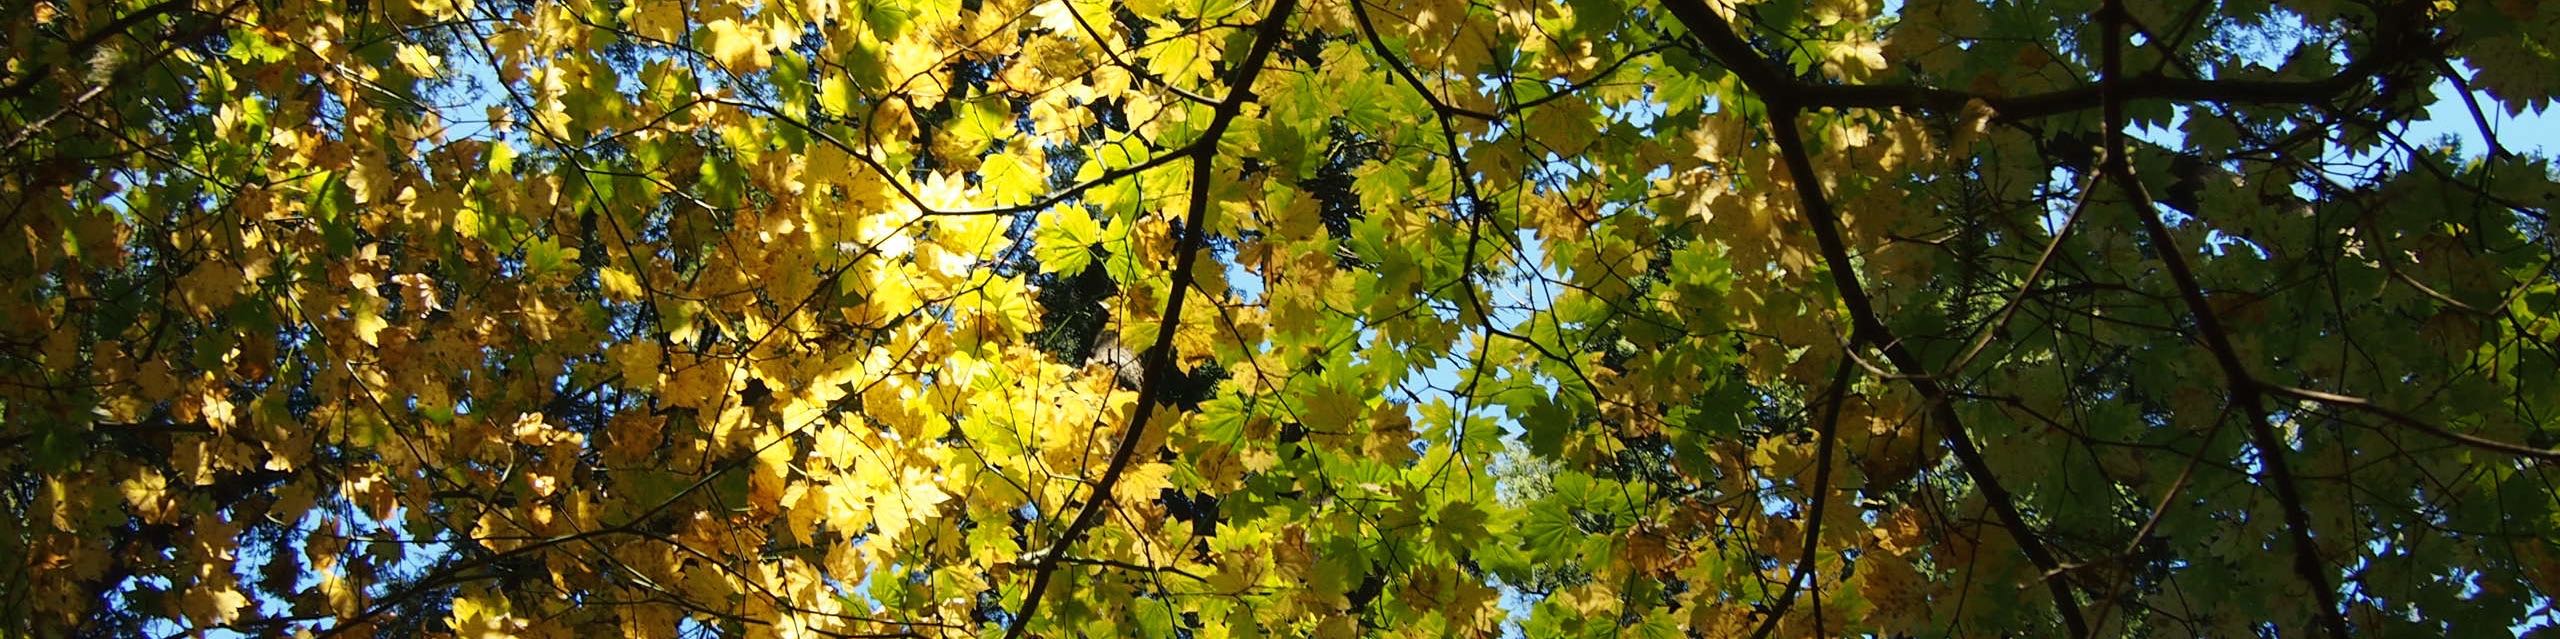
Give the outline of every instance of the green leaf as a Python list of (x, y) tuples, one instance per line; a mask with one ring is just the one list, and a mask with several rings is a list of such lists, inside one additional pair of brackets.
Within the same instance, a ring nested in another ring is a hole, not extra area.
[(1077, 275), (1094, 262), (1093, 245), (1102, 242), (1105, 232), (1091, 213), (1082, 206), (1069, 205), (1052, 208), (1040, 214), (1038, 225), (1034, 232), (1034, 256), (1041, 264), (1044, 272), (1068, 275)]
[(1546, 499), (1531, 505), (1518, 528), (1521, 547), (1531, 554), (1534, 561), (1545, 563), (1557, 561), (1573, 554), (1584, 534), (1574, 522), (1570, 506), (1558, 499)]

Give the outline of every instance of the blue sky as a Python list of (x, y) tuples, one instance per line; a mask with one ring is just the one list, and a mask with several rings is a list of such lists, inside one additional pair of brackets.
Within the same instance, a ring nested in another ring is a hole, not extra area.
[[(2560, 142), (2560, 118), (2546, 111), (2511, 116), (2484, 95), (2480, 99), (2490, 127), (2512, 152), (2549, 157)], [(2447, 140), (2458, 146), (2465, 157), (2477, 157), (2489, 150), (2485, 139), (2462, 100), (2441, 99), (2409, 130), (2412, 142)], [(470, 55), (456, 55), (452, 60), (466, 77), (483, 88), (443, 110), (448, 122), (456, 125), (456, 136), (486, 136), (486, 127), (481, 124), (489, 107), (507, 103), (485, 61)], [(1464, 408), (1453, 391), (1461, 386), (1469, 352), (1461, 351), (1439, 365), (1406, 381), (1407, 389), (1425, 400), (1439, 399)], [(1506, 279), (1488, 283), (1488, 305), (1546, 308), (1553, 293), (1540, 278)], [(1227, 279), (1250, 299), (1260, 297), (1258, 280), (1236, 270)], [(1529, 602), (1515, 592), (1506, 592), (1505, 604), (1520, 619), (1526, 619)], [(1521, 238), (1527, 249), (1525, 268), (1535, 268), (1539, 252), (1537, 239), (1525, 235)], [(441, 553), (442, 548), (414, 548), (407, 557), (416, 566)], [(1496, 321), (1507, 325), (1527, 318), (1527, 311), (1498, 311)], [(2174, 130), (2153, 129), (2143, 136), (2156, 142), (2175, 142)], [(2449, 98), (2456, 92), (2451, 83), (2440, 81), (2434, 89), (2437, 95)], [(267, 613), (284, 612), (281, 602), (258, 602)], [(1627, 117), (1640, 124), (1651, 119), (1647, 113), (1628, 113)], [(1570, 170), (1570, 164), (1558, 159), (1548, 168)], [(267, 549), (244, 549), (244, 555), (254, 555)], [(1561, 275), (1551, 271), (1541, 274), (1552, 279)], [(1506, 431), (1516, 432), (1516, 426), (1506, 423)], [(1901, 3), (1887, 2), (1889, 12)], [(2535, 625), (2516, 628), (2519, 634)], [(316, 520), (306, 520), (304, 525), (316, 525)], [(1472, 410), (1487, 410), (1485, 406), (1473, 406)]]

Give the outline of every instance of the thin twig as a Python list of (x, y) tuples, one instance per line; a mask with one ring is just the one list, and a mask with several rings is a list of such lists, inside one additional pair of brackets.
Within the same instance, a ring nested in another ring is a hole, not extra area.
[[(1818, 423), (1816, 468), (1801, 553), (1785, 588), (1751, 635), (1753, 639), (1764, 639), (1773, 632), (1806, 581), (1819, 581), (1814, 573), (1819, 551), (1820, 529), (1828, 502), (1838, 421), (1850, 379), (1850, 360), (1845, 357), (1836, 366), (1825, 396), (1822, 415)], [(1818, 587), (1815, 614), (1819, 615)], [(1820, 633), (1821, 623), (1817, 619), (1816, 632)]]

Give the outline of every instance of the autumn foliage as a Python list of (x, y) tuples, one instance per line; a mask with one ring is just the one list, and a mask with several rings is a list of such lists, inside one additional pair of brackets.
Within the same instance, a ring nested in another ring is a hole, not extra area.
[(0, 636), (1490, 637), (2491, 636), (2550, 623), (2560, 583), (2560, 238), (2547, 223), (2560, 191), (2540, 141), (2500, 138), (2500, 123), (2560, 95), (2560, 10), (2529, 1), (1401, 0), (11, 0), (0, 6)]

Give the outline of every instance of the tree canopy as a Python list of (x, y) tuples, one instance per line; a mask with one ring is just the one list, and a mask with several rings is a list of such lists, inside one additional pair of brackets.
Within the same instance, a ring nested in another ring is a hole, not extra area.
[[(2541, 141), (2501, 140), (2497, 123), (2560, 95), (2560, 10), (2534, 2), (2371, 0), (790, 0), (10, 0), (0, 58), (0, 636), (1440, 637), (2494, 636), (2550, 625), (2560, 584), (2560, 242), (2547, 222), (2560, 192)], [(2429, 113), (2450, 114), (2472, 147), (2414, 132)]]

